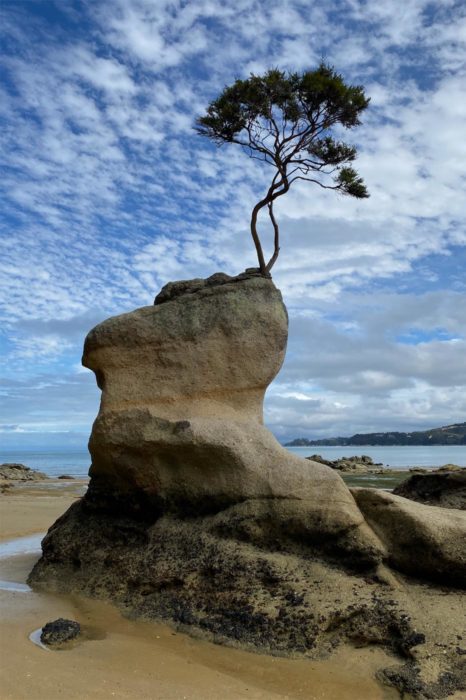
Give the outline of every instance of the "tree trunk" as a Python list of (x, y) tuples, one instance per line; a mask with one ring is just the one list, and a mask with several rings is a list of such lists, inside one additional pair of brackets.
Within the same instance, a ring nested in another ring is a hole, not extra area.
[(265, 205), (264, 200), (260, 200), (262, 201), (256, 204), (252, 211), (250, 227), (251, 227), (251, 233), (255, 246), (259, 264), (259, 268), (262, 274), (266, 276), (267, 274), (267, 267), (265, 261), (261, 243), (257, 231), (257, 220), (258, 214), (261, 208)]
[[(252, 210), (250, 228), (257, 254), (260, 272), (266, 277), (270, 277), (270, 271), (277, 259), (280, 250), (279, 243), (279, 228), (273, 213), (273, 203), (276, 198), (284, 194), (288, 191), (290, 186), (284, 169), (280, 166), (279, 171), (282, 178), (279, 183), (275, 183), (275, 178), (265, 197), (256, 204)], [(267, 205), (270, 213), (269, 214), (274, 230), (274, 253), (266, 265), (262, 247), (257, 230), (257, 222), (259, 211)], [(281, 190), (275, 191), (279, 186), (283, 186)]]
[(273, 212), (273, 200), (268, 205), (269, 214), (274, 230), (274, 252), (272, 256), (266, 266), (267, 273), (269, 273), (276, 261), (278, 257), (280, 249), (279, 242), (279, 228)]

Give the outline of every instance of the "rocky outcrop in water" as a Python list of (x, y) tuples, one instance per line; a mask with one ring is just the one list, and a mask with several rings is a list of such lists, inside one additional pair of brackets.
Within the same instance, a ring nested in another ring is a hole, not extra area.
[(316, 454), (305, 458), (311, 461), (323, 464), (339, 471), (355, 474), (362, 474), (366, 473), (383, 474), (387, 472), (381, 463), (374, 463), (371, 457), (364, 455), (359, 456), (343, 457), (333, 460), (327, 460)]
[[(265, 390), (281, 367), (287, 343), (287, 315), (280, 294), (271, 280), (252, 273), (233, 278), (220, 274), (206, 280), (193, 280), (167, 285), (151, 306), (109, 319), (92, 330), (86, 340), (82, 363), (94, 371), (103, 396), (89, 444), (92, 460), (88, 492), (54, 524), (43, 541), (43, 555), (28, 579), (33, 586), (109, 598), (133, 614), (166, 619), (190, 632), (233, 644), (281, 653), (328, 654), (342, 642), (383, 645), (415, 664), (414, 650), (422, 640), (421, 620), (410, 597), (400, 593), (399, 571), (412, 573), (412, 562), (399, 553), (399, 546), (389, 535), (389, 519), (381, 507), (383, 524), (378, 525), (378, 505), (350, 492), (337, 472), (324, 464), (300, 459), (283, 449), (263, 425), (262, 407)], [(441, 510), (418, 506), (421, 521), (435, 512), (436, 538), (430, 549), (427, 535), (422, 541), (423, 564), (417, 576), (451, 583), (454, 552), (450, 548), (440, 566), (434, 561), (443, 537), (457, 540), (466, 529), (464, 520), (445, 526)], [(416, 532), (406, 533), (402, 545), (415, 554), (421, 525)], [(457, 669), (449, 652), (437, 670)], [(462, 558), (457, 557), (454, 581), (461, 585)], [(411, 518), (398, 503), (406, 500), (393, 496), (407, 523)], [(438, 631), (426, 648), (443, 637)]]
[(14, 463), (4, 463), (0, 465), (0, 480), (25, 481), (35, 481), (47, 479), (47, 475), (22, 464)]

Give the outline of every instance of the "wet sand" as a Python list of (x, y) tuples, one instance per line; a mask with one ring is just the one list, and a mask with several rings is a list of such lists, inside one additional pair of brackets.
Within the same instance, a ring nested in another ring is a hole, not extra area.
[(0, 541), (46, 531), (61, 514), (78, 498), (82, 495), (87, 485), (87, 480), (76, 480), (68, 481), (50, 479), (46, 481), (30, 482), (10, 482), (12, 487), (0, 495)]
[[(259, 700), (318, 700), (389, 700), (400, 697), (396, 691), (381, 687), (374, 679), (375, 669), (396, 663), (396, 659), (378, 649), (341, 649), (328, 661), (293, 660), (254, 654), (193, 639), (159, 623), (127, 620), (109, 604), (73, 596), (62, 596), (0, 590), (1, 631), (0, 635), (1, 659), (0, 693), (4, 700), (20, 700), (136, 698), (155, 700), (234, 700), (244, 698)], [(0, 497), (2, 540), (44, 532), (82, 491), (82, 484), (67, 482), (54, 489), (33, 485), (14, 490)], [(27, 639), (31, 632), (57, 616), (77, 619), (83, 627), (85, 640), (68, 649), (59, 651), (43, 650)], [(38, 555), (29, 553), (0, 559), (0, 579), (23, 584)]]

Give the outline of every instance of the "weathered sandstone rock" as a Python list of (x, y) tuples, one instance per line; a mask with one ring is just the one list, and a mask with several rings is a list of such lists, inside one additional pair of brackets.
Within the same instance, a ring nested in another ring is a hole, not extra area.
[[(280, 654), (300, 654), (319, 659), (346, 643), (360, 647), (382, 646), (395, 656), (382, 680), (404, 691), (415, 687), (417, 699), (447, 697), (453, 690), (466, 690), (466, 674), (458, 640), (464, 632), (464, 595), (454, 590), (429, 588), (397, 575), (392, 584), (384, 566), (347, 573), (344, 566), (349, 547), (337, 548), (317, 530), (315, 540), (301, 539), (301, 519), (293, 520), (293, 513), (288, 513), (289, 533), (276, 522), (277, 510), (287, 506), (287, 500), (273, 501), (275, 512), (264, 502), (245, 501), (218, 513), (201, 517), (178, 517), (167, 513), (152, 523), (92, 509), (84, 499), (76, 504), (51, 528), (43, 543), (44, 556), (30, 579), (33, 585), (65, 592), (76, 591), (95, 597), (110, 598), (125, 611), (147, 618), (162, 618), (195, 635), (218, 642)], [(405, 665), (393, 667), (397, 659)]]
[[(387, 586), (381, 587), (385, 595), (374, 613), (371, 598), (373, 591), (362, 576), (346, 574), (339, 557), (345, 554), (345, 547), (340, 550), (316, 530), (314, 540), (303, 538), (299, 513), (279, 513), (284, 503), (275, 503), (275, 512), (267, 507), (267, 503), (247, 501), (216, 514), (192, 518), (163, 515), (152, 524), (124, 517), (111, 517), (86, 507), (86, 500), (74, 504), (51, 529), (43, 542), (44, 560), (34, 569), (32, 583), (63, 591), (79, 591), (96, 597), (110, 597), (125, 609), (147, 617), (168, 619), (218, 640), (238, 642), (272, 651), (328, 651), (348, 634), (347, 626), (360, 619), (362, 626), (372, 618), (368, 639), (375, 636), (391, 645), (389, 626), (397, 630), (397, 643), (412, 646), (413, 627), (403, 619), (402, 611), (389, 602), (394, 592)], [(287, 534), (281, 526), (286, 516), (290, 528)]]
[(380, 559), (382, 554), (378, 541), (367, 527), (342, 479), (326, 466), (315, 464), (311, 475), (307, 462), (287, 452), (263, 426), (263, 399), (265, 390), (282, 365), (287, 341), (287, 315), (280, 294), (271, 281), (261, 276), (242, 275), (238, 279), (216, 274), (210, 279), (171, 283), (158, 295), (155, 305), (109, 319), (92, 330), (86, 340), (82, 363), (94, 370), (102, 390), (102, 402), (90, 441), (92, 463), (87, 501), (98, 508), (144, 514), (144, 518), (153, 519), (166, 512), (197, 514), (211, 513), (248, 499), (265, 500), (273, 511), (275, 500), (291, 499), (296, 506), (294, 520), (302, 519), (302, 537), (315, 537), (319, 529), (322, 537), (343, 538), (342, 531), (352, 529), (352, 554), (356, 558), (357, 541), (364, 561), (371, 550), (373, 559)]
[(431, 580), (437, 580), (455, 587), (466, 587), (466, 513), (416, 503), (400, 496), (374, 489), (354, 488), (352, 492), (366, 520), (377, 534), (389, 553), (389, 562), (395, 567), (418, 578), (426, 577)]
[[(209, 638), (280, 653), (327, 654), (345, 640), (360, 645), (381, 644), (414, 665), (414, 650), (425, 640), (418, 615), (398, 576), (387, 569), (387, 561), (401, 571), (413, 572), (412, 560), (401, 552), (400, 541), (412, 553), (421, 541), (422, 564), (414, 575), (446, 581), (463, 582), (462, 557), (458, 544), (448, 544), (439, 561), (439, 549), (448, 535), (457, 538), (459, 523), (438, 518), (435, 524), (425, 524), (425, 511), (440, 510), (414, 504), (416, 518), (406, 507), (388, 515), (368, 498), (355, 491), (358, 503), (337, 472), (325, 464), (300, 459), (281, 447), (263, 425), (262, 410), (264, 392), (282, 365), (287, 341), (287, 314), (280, 295), (271, 280), (251, 272), (234, 278), (219, 274), (207, 279), (168, 284), (157, 297), (155, 305), (109, 319), (92, 330), (86, 339), (83, 363), (94, 371), (103, 396), (89, 444), (92, 460), (89, 489), (50, 529), (43, 542), (43, 555), (28, 579), (32, 586), (109, 598), (133, 614), (162, 618)], [(389, 533), (398, 512), (408, 527), (399, 541)], [(451, 647), (433, 677), (457, 667)], [(435, 641), (446, 637), (436, 626)], [(461, 687), (460, 674), (451, 687)]]
[(205, 284), (193, 292), (182, 293), (188, 282), (170, 283), (170, 300), (109, 319), (96, 327), (87, 335), (82, 363), (95, 372), (102, 394), (101, 415), (113, 411), (149, 408), (157, 417), (177, 421), (198, 417), (229, 419), (262, 423), (262, 404), (265, 390), (280, 369), (285, 354), (287, 339), (287, 314), (279, 292), (270, 280), (255, 276), (220, 284)]

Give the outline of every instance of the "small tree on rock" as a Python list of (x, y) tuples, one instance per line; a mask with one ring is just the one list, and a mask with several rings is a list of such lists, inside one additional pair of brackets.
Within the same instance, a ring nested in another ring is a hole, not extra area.
[[(204, 116), (197, 119), (196, 128), (198, 133), (211, 139), (218, 145), (234, 143), (243, 147), (249, 156), (272, 165), (275, 172), (265, 196), (253, 207), (250, 225), (261, 273), (268, 276), (278, 256), (280, 248), (279, 228), (273, 210), (275, 200), (286, 193), (295, 181), (302, 180), (312, 182), (325, 189), (333, 189), (343, 194), (362, 199), (369, 195), (362, 179), (351, 165), (357, 154), (356, 148), (339, 140), (334, 135), (335, 128), (342, 127), (350, 129), (360, 124), (360, 115), (370, 103), (361, 86), (347, 85), (339, 74), (322, 62), (316, 70), (302, 73), (285, 73), (277, 69), (271, 69), (261, 76), (252, 75), (246, 80), (237, 80), (209, 105)], [(266, 207), (274, 233), (274, 252), (267, 263), (257, 229), (258, 214)]]

